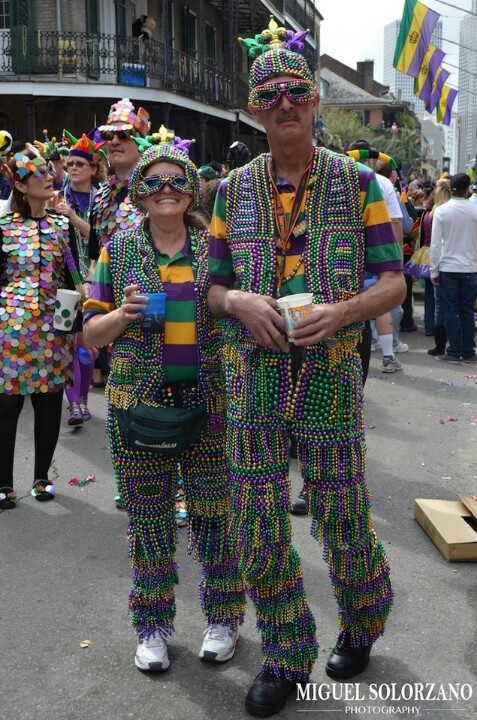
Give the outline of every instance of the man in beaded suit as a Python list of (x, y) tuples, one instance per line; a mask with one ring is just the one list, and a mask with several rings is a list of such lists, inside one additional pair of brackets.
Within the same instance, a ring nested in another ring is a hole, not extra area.
[[(397, 305), (405, 294), (401, 255), (374, 172), (346, 157), (312, 145), (312, 127), (319, 99), (312, 72), (301, 55), (287, 48), (299, 46), (305, 34), (291, 34), (271, 20), (268, 30), (245, 43), (256, 56), (250, 72), (249, 111), (266, 129), (270, 151), (231, 173), (219, 186), (211, 226), (209, 254), (209, 305), (216, 316), (222, 318), (226, 384), (228, 395), (228, 449), (231, 468), (232, 528), (247, 586), (255, 605), (262, 644), (263, 665), (246, 698), (247, 711), (264, 717), (279, 712), (297, 681), (307, 682), (317, 655), (314, 619), (305, 597), (300, 558), (291, 543), (289, 468), (289, 431), (296, 437), (300, 463), (308, 488), (308, 508), (312, 516), (311, 534), (322, 543), (339, 610), (339, 636), (327, 664), (327, 674), (342, 681), (366, 669), (372, 644), (383, 632), (392, 603), (388, 561), (371, 523), (369, 494), (366, 485), (361, 366), (356, 348), (364, 320)], [(277, 296), (312, 291), (315, 310), (298, 324), (287, 343), (282, 319), (277, 311)], [(374, 287), (362, 294), (364, 269), (376, 271), (380, 278)], [(291, 368), (300, 357), (297, 378)]]

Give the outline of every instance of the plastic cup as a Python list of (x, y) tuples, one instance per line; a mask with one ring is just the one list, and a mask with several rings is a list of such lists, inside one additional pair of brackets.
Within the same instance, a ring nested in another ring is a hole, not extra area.
[(166, 293), (140, 293), (142, 297), (148, 298), (147, 306), (142, 315), (141, 321), (141, 328), (146, 333), (151, 333), (163, 331), (165, 322), (166, 300), (167, 296)]
[[(312, 312), (313, 306), (313, 297), (312, 293), (300, 293), (283, 297), (277, 299), (277, 305), (280, 313), (284, 319), (285, 323), (285, 328), (287, 335), (294, 329), (297, 322), (308, 316)], [(289, 338), (289, 342), (294, 342), (293, 338)]]
[(63, 331), (71, 331), (76, 315), (81, 297), (79, 292), (66, 289), (58, 289), (57, 292), (54, 308), (53, 325), (55, 329)]

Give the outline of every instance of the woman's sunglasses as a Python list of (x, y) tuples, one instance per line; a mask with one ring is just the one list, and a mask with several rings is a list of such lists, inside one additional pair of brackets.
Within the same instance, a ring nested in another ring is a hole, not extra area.
[(289, 101), (294, 104), (305, 104), (311, 102), (316, 96), (316, 88), (315, 84), (309, 81), (296, 79), (294, 80), (271, 83), (254, 88), (250, 94), (250, 104), (254, 107), (261, 110), (269, 110), (275, 107), (278, 103), (283, 93)]
[(86, 162), (82, 162), (77, 160), (67, 160), (66, 163), (67, 168), (71, 168), (76, 167), (80, 169), (82, 169), (90, 166), (90, 164)]
[(147, 197), (160, 191), (165, 185), (169, 185), (173, 189), (182, 194), (191, 194), (193, 191), (188, 179), (183, 175), (160, 174), (143, 177), (138, 184), (137, 193), (139, 197)]
[(107, 141), (111, 141), (115, 135), (120, 140), (128, 139), (134, 136), (131, 130), (120, 130), (116, 131), (110, 130), (105, 130), (100, 133), (101, 139)]

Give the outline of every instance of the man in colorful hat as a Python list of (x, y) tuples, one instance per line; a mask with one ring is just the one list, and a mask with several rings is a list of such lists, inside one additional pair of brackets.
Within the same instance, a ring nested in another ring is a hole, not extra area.
[[(339, 636), (325, 668), (328, 675), (340, 681), (355, 676), (367, 667), (372, 645), (382, 633), (393, 601), (388, 562), (371, 522), (369, 494), (365, 481), (365, 451), (361, 366), (356, 348), (365, 320), (397, 305), (405, 295), (401, 253), (374, 172), (349, 158), (312, 145), (312, 130), (319, 99), (312, 71), (301, 54), (290, 49), (302, 47), (304, 34), (289, 33), (271, 20), (268, 30), (245, 43), (256, 57), (250, 71), (249, 113), (265, 127), (271, 151), (232, 171), (219, 187), (212, 220), (209, 253), (209, 303), (213, 313), (222, 319), (225, 340), (224, 359), (228, 390), (228, 448), (231, 479), (233, 536), (257, 615), (257, 625), (261, 633), (262, 667), (244, 702), (249, 713), (267, 718), (280, 710), (297, 682), (307, 683), (317, 655), (314, 619), (304, 592), (300, 557), (291, 543), (289, 460), (289, 432), (296, 437), (299, 461), (308, 489), (308, 511), (312, 516), (311, 535), (322, 543), (339, 609)], [(277, 309), (277, 298), (307, 292), (313, 294), (313, 308), (286, 337), (284, 322)], [(378, 283), (362, 294), (364, 269), (378, 273)]]
[(137, 111), (127, 97), (111, 105), (106, 123), (98, 128), (100, 137), (105, 143), (105, 148), (109, 162), (114, 172), (107, 183), (102, 186), (95, 198), (91, 214), (91, 229), (89, 247), (90, 258), (94, 261), (92, 270), (102, 247), (115, 232), (134, 226), (142, 219), (142, 214), (132, 206), (127, 196), (129, 178), (140, 158), (138, 146), (134, 141), (134, 137), (146, 137), (150, 129), (149, 113), (141, 106)]
[[(131, 204), (128, 195), (129, 177), (139, 161), (140, 153), (134, 138), (145, 138), (150, 129), (149, 113), (140, 106), (137, 111), (128, 98), (123, 98), (111, 106), (106, 124), (98, 128), (101, 139), (105, 141), (105, 149), (114, 174), (100, 188), (94, 200), (90, 217), (89, 256), (92, 262), (86, 282), (87, 286), (91, 282), (101, 249), (117, 231), (132, 228), (143, 219), (143, 214)], [(99, 387), (104, 385), (104, 376), (108, 369), (105, 354), (103, 350), (100, 356), (103, 368), (96, 367), (93, 377), (93, 385)]]

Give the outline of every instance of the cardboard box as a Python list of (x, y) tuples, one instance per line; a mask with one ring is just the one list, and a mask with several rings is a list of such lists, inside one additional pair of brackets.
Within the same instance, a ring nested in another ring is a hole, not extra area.
[(466, 502), (431, 499), (415, 499), (414, 506), (414, 517), (444, 556), (450, 562), (477, 562), (477, 501), (465, 496), (459, 496)]

